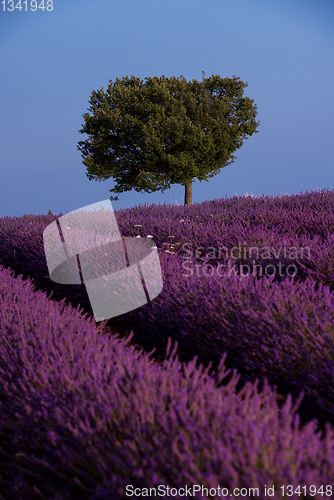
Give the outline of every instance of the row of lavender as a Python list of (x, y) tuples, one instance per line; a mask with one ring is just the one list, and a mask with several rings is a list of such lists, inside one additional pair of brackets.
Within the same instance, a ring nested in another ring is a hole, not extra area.
[[(107, 323), (135, 331), (135, 341), (149, 351), (157, 346), (157, 353), (163, 356), (168, 337), (178, 340), (180, 360), (190, 360), (195, 354), (205, 366), (211, 361), (215, 369), (223, 352), (228, 352), (227, 362), (231, 368), (238, 368), (242, 382), (267, 375), (271, 384), (276, 384), (280, 393), (297, 395), (304, 387), (306, 395), (301, 407), (303, 414), (334, 423), (334, 411), (332, 382), (333, 376), (333, 304), (334, 274), (333, 269), (334, 191), (323, 190), (294, 196), (250, 198), (234, 198), (227, 200), (216, 200), (184, 207), (158, 206), (142, 206), (116, 212), (116, 217), (123, 236), (152, 236), (158, 247), (164, 275), (164, 289), (160, 296), (148, 305)], [(40, 289), (54, 292), (53, 297), (59, 299), (65, 296), (73, 306), (81, 305), (87, 313), (91, 312), (84, 286), (62, 286), (50, 281), (44, 255), (42, 235), (45, 228), (55, 217), (51, 216), (26, 216), (19, 218), (5, 218), (0, 221), (0, 240), (3, 263), (25, 277), (32, 276)], [(237, 277), (254, 269), (258, 270), (258, 276)]]
[(167, 498), (167, 486), (176, 499), (181, 487), (199, 485), (205, 489), (195, 494), (194, 498), (221, 498), (221, 493), (230, 497), (234, 488), (241, 488), (243, 498), (267, 498), (265, 487), (275, 487), (275, 498), (283, 498), (283, 485), (291, 485), (295, 492), (290, 498), (299, 498), (301, 491), (308, 494), (303, 498), (331, 498), (334, 475), (334, 430), (328, 423), (325, 436), (320, 436), (312, 422), (300, 429), (297, 411), (300, 400), (293, 406), (290, 395), (280, 411), (276, 402), (276, 394), (266, 382), (261, 392), (256, 384), (248, 383), (237, 393), (238, 374), (234, 371), (228, 383), (221, 384), (230, 372), (225, 367), (225, 354), (215, 375), (195, 367), (195, 361), (182, 366), (170, 344), (163, 365), (152, 362), (147, 354), (140, 353), (123, 340), (103, 334), (103, 323), (97, 327), (94, 320), (82, 317), (80, 311), (60, 303), (49, 300), (45, 293), (35, 291), (30, 280), (14, 277), (13, 272), (0, 266), (0, 376), (1, 380), (0, 457), (0, 498), (72, 500), (76, 498), (100, 500), (124, 498), (138, 488), (143, 495), (151, 488), (160, 488), (161, 498)]
[[(195, 267), (190, 268), (186, 263), (194, 257), (199, 260), (209, 253), (210, 264), (217, 265), (227, 258), (231, 258), (239, 273), (255, 272), (259, 275), (273, 275), (279, 281), (296, 273), (299, 280), (308, 277), (334, 288), (333, 258), (334, 254), (332, 239), (334, 224), (334, 192), (323, 191), (319, 193), (311, 193), (272, 199), (265, 197), (255, 199), (249, 198), (233, 198), (229, 200), (216, 200), (184, 207), (156, 206), (142, 206), (116, 212), (116, 216), (120, 230), (124, 236), (152, 236), (160, 251), (168, 253), (177, 253), (185, 260), (183, 268), (188, 275), (199, 272)], [(46, 276), (47, 270), (44, 254), (42, 234), (46, 226), (57, 217), (52, 215), (46, 216), (27, 216), (16, 218), (7, 217), (0, 219), (0, 240), (3, 250), (3, 262), (22, 265), (22, 272), (43, 267), (42, 271)], [(228, 272), (227, 266), (222, 272)]]

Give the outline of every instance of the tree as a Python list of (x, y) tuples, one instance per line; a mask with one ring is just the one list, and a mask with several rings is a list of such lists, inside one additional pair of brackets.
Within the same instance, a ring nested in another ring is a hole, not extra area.
[[(222, 79), (218, 74), (206, 79), (204, 71), (202, 83), (195, 80), (187, 82), (185, 78), (147, 77), (145, 83), (132, 75), (116, 79), (114, 83), (110, 80), (107, 90), (92, 91), (89, 110), (92, 114), (87, 113), (83, 115), (85, 123), (79, 133), (90, 135), (88, 139), (79, 142), (77, 147), (82, 153), (83, 163), (87, 168), (86, 174), (89, 180), (106, 180), (113, 176), (117, 184), (110, 192), (119, 193), (132, 190), (151, 192), (159, 190), (163, 192), (173, 184), (185, 185), (185, 205), (192, 204), (192, 182), (196, 178), (202, 181), (217, 175), (223, 167), (234, 162), (236, 157), (231, 154), (241, 147), (244, 138), (258, 132), (255, 128), (261, 123), (255, 121), (257, 107), (249, 97), (243, 97), (243, 89), (249, 86), (236, 77)], [(111, 201), (119, 198), (111, 196)]]

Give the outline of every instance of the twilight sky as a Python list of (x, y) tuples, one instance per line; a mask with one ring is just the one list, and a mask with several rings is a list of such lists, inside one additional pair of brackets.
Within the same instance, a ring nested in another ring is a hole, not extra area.
[[(256, 195), (296, 194), (317, 189), (334, 188), (334, 4), (333, 0), (66, 0), (53, 0), (53, 10), (30, 10), (30, 0), (27, 9), (10, 11), (12, 3), (7, 0), (0, 7), (0, 217), (28, 214), (65, 213), (110, 198), (113, 179), (101, 182), (88, 180), (77, 143), (88, 136), (79, 133), (92, 91), (108, 86), (109, 81), (131, 74), (144, 80), (146, 76), (183, 76), (188, 80), (202, 81), (202, 69), (208, 79), (213, 73), (224, 78), (236, 75), (249, 84), (243, 94), (254, 100), (258, 107), (259, 133), (249, 137), (235, 154), (237, 160), (208, 181), (195, 181), (193, 185), (193, 203), (249, 193)], [(184, 186), (173, 185), (170, 190), (150, 194), (132, 191), (120, 194), (119, 201), (111, 203), (115, 210), (143, 204), (184, 204)]]

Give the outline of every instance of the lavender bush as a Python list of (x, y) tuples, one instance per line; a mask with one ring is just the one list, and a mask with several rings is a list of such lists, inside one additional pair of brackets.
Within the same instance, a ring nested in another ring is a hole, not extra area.
[[(178, 488), (184, 485), (201, 485), (209, 491), (194, 498), (217, 498), (217, 485), (231, 492), (233, 488), (258, 488), (258, 498), (265, 499), (264, 485), (274, 485), (278, 498), (282, 498), (280, 486), (289, 484), (294, 486), (303, 485), (308, 489), (314, 485), (318, 491), (322, 485), (330, 485), (334, 478), (334, 444), (333, 429), (328, 423), (325, 436), (320, 436), (313, 421), (299, 429), (299, 415), (294, 415), (302, 397), (293, 406), (290, 394), (281, 410), (277, 407), (276, 394), (265, 382), (263, 391), (259, 393), (256, 383), (246, 383), (242, 390), (236, 393), (238, 376), (235, 370), (227, 385), (218, 387), (229, 372), (224, 365), (226, 354), (222, 357), (217, 374), (209, 376), (207, 370), (195, 368), (196, 360), (182, 365), (169, 344), (165, 361), (161, 366), (116, 337), (103, 335), (103, 325), (82, 316), (80, 311), (48, 299), (45, 293), (34, 291), (31, 281), (13, 277), (12, 272), (0, 267), (0, 329), (1, 425), (0, 430), (1, 498), (96, 499), (125, 498), (126, 487), (157, 488), (161, 485)], [(305, 498), (323, 498), (318, 493)]]
[[(62, 214), (0, 219), (1, 296), (1, 349), (2, 411), (1, 443), (3, 497), (14, 498), (20, 490), (21, 498), (124, 498), (125, 484), (151, 487), (161, 484), (178, 487), (182, 484), (235, 485), (260, 488), (259, 498), (265, 498), (263, 484), (329, 484), (332, 477), (332, 432), (334, 421), (333, 386), (333, 262), (334, 192), (322, 192), (272, 198), (232, 198), (183, 207), (141, 206), (115, 213), (123, 236), (152, 236), (158, 247), (164, 278), (164, 290), (152, 303), (95, 327), (84, 285), (64, 286), (50, 281), (45, 260), (42, 234), (46, 226)], [(296, 269), (295, 276), (243, 276), (241, 270), (253, 265), (277, 267), (278, 259), (284, 269)], [(272, 253), (248, 256), (242, 252), (245, 247), (274, 248)], [(241, 254), (236, 258), (212, 251), (241, 246)], [(170, 350), (170, 338), (178, 342), (178, 358), (165, 356), (166, 346)], [(238, 272), (223, 277), (216, 271), (223, 265), (234, 265)], [(278, 248), (296, 248), (297, 252), (283, 251), (277, 256)], [(135, 346), (143, 347), (151, 356), (138, 352)], [(124, 338), (116, 341), (115, 330)], [(231, 368), (234, 375), (226, 380)], [(318, 418), (318, 428), (311, 418)]]

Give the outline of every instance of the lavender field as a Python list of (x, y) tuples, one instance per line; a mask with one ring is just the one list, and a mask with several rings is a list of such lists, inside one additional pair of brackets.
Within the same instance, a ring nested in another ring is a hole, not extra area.
[[(160, 485), (175, 489), (173, 494), (150, 494), (154, 498), (184, 498), (178, 489), (199, 484), (205, 489), (194, 494), (192, 498), (268, 498), (264, 488), (274, 486), (276, 498), (331, 498), (334, 479), (334, 191), (325, 190), (297, 195), (253, 198), (249, 196), (215, 200), (189, 206), (146, 205), (114, 212), (122, 236), (153, 237), (158, 249), (164, 280), (163, 292), (152, 302), (127, 314), (99, 323), (95, 322), (84, 285), (60, 285), (50, 280), (43, 247), (43, 230), (60, 215), (29, 215), (0, 218), (0, 375), (1, 379), (0, 458), (0, 499), (86, 499), (103, 500), (129, 498), (136, 487), (143, 493)], [(287, 496), (287, 485), (294, 489)]]

